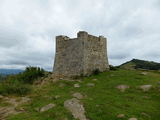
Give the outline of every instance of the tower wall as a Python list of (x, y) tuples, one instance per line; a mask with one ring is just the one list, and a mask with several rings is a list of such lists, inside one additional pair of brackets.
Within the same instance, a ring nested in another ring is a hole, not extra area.
[(98, 69), (101, 71), (105, 71), (109, 70), (108, 58), (107, 57), (106, 38), (105, 38), (102, 36), (99, 37), (93, 36), (84, 31), (79, 31), (81, 32), (77, 33), (77, 38), (70, 39), (69, 37), (65, 36), (57, 36), (56, 39), (56, 52), (54, 66), (53, 75), (56, 77), (70, 77), (83, 74), (84, 75), (89, 75), (94, 71), (92, 70)]

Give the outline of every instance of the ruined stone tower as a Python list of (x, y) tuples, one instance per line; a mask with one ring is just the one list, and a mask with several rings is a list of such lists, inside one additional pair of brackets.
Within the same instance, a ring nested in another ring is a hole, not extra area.
[(105, 38), (102, 36), (97, 37), (92, 35), (91, 35), (84, 31), (79, 31), (81, 32), (77, 33), (77, 38), (74, 38), (72, 39), (66, 36), (57, 36), (56, 39), (56, 52), (54, 64), (53, 75), (55, 77), (70, 77), (82, 75), (90, 75), (95, 69), (99, 69), (101, 71), (108, 71), (109, 69), (108, 59), (107, 55), (106, 38)]

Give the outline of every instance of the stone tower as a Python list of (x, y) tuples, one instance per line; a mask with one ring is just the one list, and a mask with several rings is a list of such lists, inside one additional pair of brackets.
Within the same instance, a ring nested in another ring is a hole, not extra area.
[(108, 59), (107, 55), (106, 38), (105, 38), (102, 36), (97, 37), (89, 34), (88, 33), (84, 31), (79, 31), (81, 32), (77, 33), (77, 38), (70, 39), (69, 37), (65, 36), (57, 36), (56, 39), (56, 52), (53, 71), (53, 76), (56, 77), (72, 77), (82, 75), (90, 75), (95, 69), (99, 69), (101, 72), (110, 70), (109, 69)]

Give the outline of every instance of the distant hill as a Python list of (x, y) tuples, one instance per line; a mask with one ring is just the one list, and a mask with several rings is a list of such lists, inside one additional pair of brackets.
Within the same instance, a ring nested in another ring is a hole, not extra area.
[(17, 74), (21, 72), (23, 72), (23, 70), (19, 69), (0, 69), (0, 74), (3, 75), (4, 75)]
[(119, 67), (123, 69), (140, 69), (155, 70), (160, 70), (160, 63), (157, 63), (152, 61), (148, 61), (136, 59), (132, 59), (132, 60), (127, 62), (120, 65)]

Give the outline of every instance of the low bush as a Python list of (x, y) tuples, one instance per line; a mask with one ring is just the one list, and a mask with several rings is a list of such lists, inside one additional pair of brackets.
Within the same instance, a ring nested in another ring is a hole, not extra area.
[(95, 69), (93, 72), (93, 75), (99, 75), (100, 71), (99, 69)]
[(21, 96), (22, 95), (24, 95), (30, 92), (31, 90), (31, 86), (27, 84), (24, 84), (16, 79), (17, 80), (5, 80), (0, 83), (0, 89), (1, 87), (0, 92), (0, 94), (5, 95), (13, 94), (17, 94)]
[(110, 65), (109, 64), (110, 70), (114, 70), (114, 71), (119, 69), (117, 68), (119, 67)]

